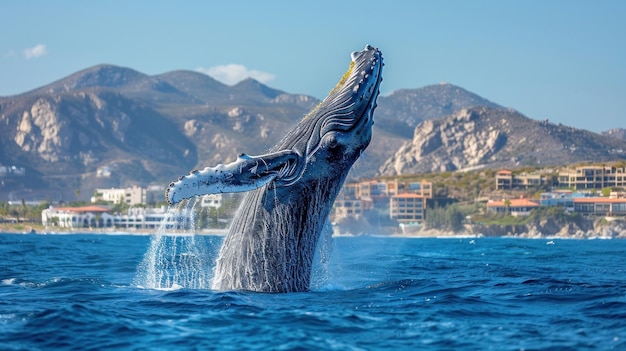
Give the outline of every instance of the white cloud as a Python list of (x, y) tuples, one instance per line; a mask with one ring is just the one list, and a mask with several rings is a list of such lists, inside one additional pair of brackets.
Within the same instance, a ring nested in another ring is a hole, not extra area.
[(31, 48), (28, 48), (24, 50), (24, 56), (26, 59), (37, 58), (44, 56), (48, 53), (46, 45), (41, 44), (37, 44), (37, 45)]
[(230, 85), (235, 84), (249, 77), (254, 79), (262, 83), (270, 82), (276, 78), (274, 74), (256, 70), (251, 70), (243, 65), (237, 64), (226, 64), (228, 65), (223, 65), (206, 68), (200, 67), (195, 70), (197, 71), (206, 74), (223, 83)]

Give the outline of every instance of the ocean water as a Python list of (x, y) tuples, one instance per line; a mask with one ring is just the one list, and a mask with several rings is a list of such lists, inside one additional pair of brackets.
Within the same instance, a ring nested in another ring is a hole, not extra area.
[(215, 257), (222, 240), (219, 236), (168, 237), (152, 236), (76, 234), (70, 235), (2, 234), (0, 238), (0, 350), (397, 350), (626, 350), (626, 240), (563, 240), (496, 238), (396, 238), (368, 236), (334, 238), (331, 259), (316, 267), (313, 290), (307, 293), (269, 294), (238, 291), (221, 292), (208, 289)]

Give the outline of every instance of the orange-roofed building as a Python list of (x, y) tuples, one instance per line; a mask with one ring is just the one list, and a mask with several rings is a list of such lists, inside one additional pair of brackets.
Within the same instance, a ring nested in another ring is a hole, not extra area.
[(587, 215), (598, 215), (621, 216), (626, 215), (626, 199), (622, 198), (591, 197), (590, 197), (574, 198), (574, 210), (575, 212)]
[(84, 213), (88, 212), (97, 213), (105, 213), (110, 211), (110, 209), (101, 206), (89, 205), (90, 206), (68, 207), (55, 207), (54, 209), (58, 211), (66, 211), (76, 213)]
[(489, 201), (487, 204), (487, 212), (504, 213), (509, 213), (514, 216), (522, 216), (529, 215), (532, 210), (540, 206), (538, 202), (528, 199), (509, 199), (511, 200), (493, 201)]
[(91, 206), (69, 207), (51, 207), (42, 211), (42, 225), (47, 226), (51, 225), (65, 228), (76, 228), (99, 227), (112, 227), (115, 222), (115, 216), (111, 214), (108, 208), (100, 206), (90, 205)]

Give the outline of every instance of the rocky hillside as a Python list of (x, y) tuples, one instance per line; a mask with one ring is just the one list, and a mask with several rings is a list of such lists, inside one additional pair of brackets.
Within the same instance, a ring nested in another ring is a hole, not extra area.
[[(29, 185), (35, 190), (49, 188), (65, 192), (80, 192), (85, 179), (91, 179), (90, 185), (105, 186), (126, 185), (136, 179), (143, 179), (147, 182), (157, 180), (156, 174), (194, 165), (197, 159), (196, 147), (179, 129), (175, 123), (145, 104), (138, 103), (112, 91), (81, 91), (69, 93), (27, 96), (7, 103), (0, 102), (2, 109), (0, 123), (8, 127), (0, 131), (2, 157), (0, 161), (3, 165), (15, 165), (26, 168), (25, 185)], [(110, 169), (114, 176), (95, 179), (99, 169)]]
[[(192, 169), (232, 161), (238, 153), (261, 154), (273, 145), (320, 101), (310, 96), (290, 94), (271, 88), (252, 79), (245, 80), (233, 86), (227, 86), (203, 74), (189, 71), (175, 71), (152, 76), (127, 68), (110, 65), (99, 65), (78, 72), (60, 80), (20, 95), (0, 98), (0, 165), (23, 167), (27, 176), (19, 177), (3, 176), (0, 186), (0, 201), (8, 197), (34, 199), (47, 197), (56, 200), (88, 199), (95, 187), (121, 187), (133, 185), (165, 184)], [(379, 98), (373, 140), (366, 152), (353, 168), (352, 177), (374, 176), (381, 164), (411, 138), (410, 131), (423, 119), (438, 118), (464, 107), (479, 105), (494, 106), (490, 102), (453, 85), (445, 84), (410, 90), (402, 90)]]
[[(42, 87), (16, 96), (0, 97), (0, 165), (25, 169), (25, 175), (0, 174), (0, 200), (15, 199), (88, 200), (94, 188), (157, 184), (164, 185), (190, 170), (232, 161), (239, 153), (261, 154), (283, 137), (319, 100), (310, 96), (290, 94), (249, 79), (232, 86), (225, 85), (203, 74), (190, 71), (175, 71), (152, 76), (128, 68), (99, 64)], [(372, 142), (350, 173), (352, 178), (373, 177), (380, 169), (384, 174), (446, 170), (478, 165), (552, 164), (555, 160), (604, 158), (607, 154), (621, 156), (617, 150), (623, 148), (617, 138), (609, 147), (600, 136), (566, 127), (536, 122), (538, 130), (551, 131), (550, 137), (540, 137), (541, 144), (530, 131), (525, 139), (515, 137), (517, 131), (534, 124), (523, 116), (528, 123), (519, 125), (507, 116), (517, 115), (507, 110), (494, 110), (498, 105), (454, 85), (440, 84), (417, 89), (406, 89), (379, 97)], [(473, 109), (470, 117), (452, 117), (439, 121), (431, 120), (445, 117), (474, 106), (485, 106), (487, 110)], [(571, 158), (562, 158), (552, 150), (560, 147)], [(492, 117), (490, 122), (481, 123), (483, 113)], [(541, 143), (552, 143), (545, 147)]]
[(603, 132), (601, 132), (602, 135), (608, 137), (626, 141), (626, 129), (622, 128), (616, 128)]
[[(74, 200), (77, 193), (82, 200), (88, 198), (95, 187), (121, 187), (136, 184), (144, 186), (150, 183), (166, 184), (192, 169), (230, 161), (240, 152), (261, 153), (269, 147), (318, 101), (310, 96), (292, 95), (272, 89), (253, 80), (246, 80), (234, 86), (226, 86), (205, 75), (193, 72), (179, 71), (156, 76), (148, 76), (130, 69), (107, 65), (101, 65), (80, 72), (41, 88), (13, 97), (0, 98), (0, 164), (26, 168), (26, 176), (3, 179), (2, 198), (6, 198), (8, 192), (14, 192), (13, 196), (31, 198), (43, 192), (38, 198), (51, 197)], [(21, 188), (25, 194), (19, 194)]]
[(412, 141), (406, 143), (379, 169), (380, 175), (393, 175), (407, 173), (423, 173), (449, 171), (478, 167), (501, 168), (510, 168), (531, 165), (562, 165), (585, 161), (595, 161), (622, 159), (626, 158), (626, 142), (587, 131), (545, 121), (537, 121), (526, 117), (513, 110), (483, 107), (462, 110), (442, 119), (425, 121), (416, 127)]
[(481, 97), (462, 88), (448, 83), (443, 83), (436, 85), (431, 85), (416, 89), (402, 89), (394, 92), (388, 96), (381, 96), (378, 100), (378, 109), (376, 113), (376, 118), (382, 124), (381, 128), (411, 138), (413, 129), (421, 122), (448, 116), (461, 109), (478, 106), (492, 107), (496, 108), (501, 106)]

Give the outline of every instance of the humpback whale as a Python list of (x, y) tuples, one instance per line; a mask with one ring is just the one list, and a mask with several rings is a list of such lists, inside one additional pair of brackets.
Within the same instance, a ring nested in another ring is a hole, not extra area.
[(309, 290), (311, 272), (316, 245), (327, 222), (332, 205), (351, 167), (370, 143), (372, 133), (373, 117), (382, 77), (383, 57), (377, 48), (367, 45), (362, 51), (352, 52), (349, 68), (326, 98), (310, 112), (275, 146), (267, 154), (254, 156), (241, 154), (234, 162), (192, 171), (169, 185), (164, 196), (170, 205), (198, 195), (229, 192), (247, 192), (232, 222), (217, 259), (212, 288), (218, 290), (247, 290), (263, 292), (300, 292)]

